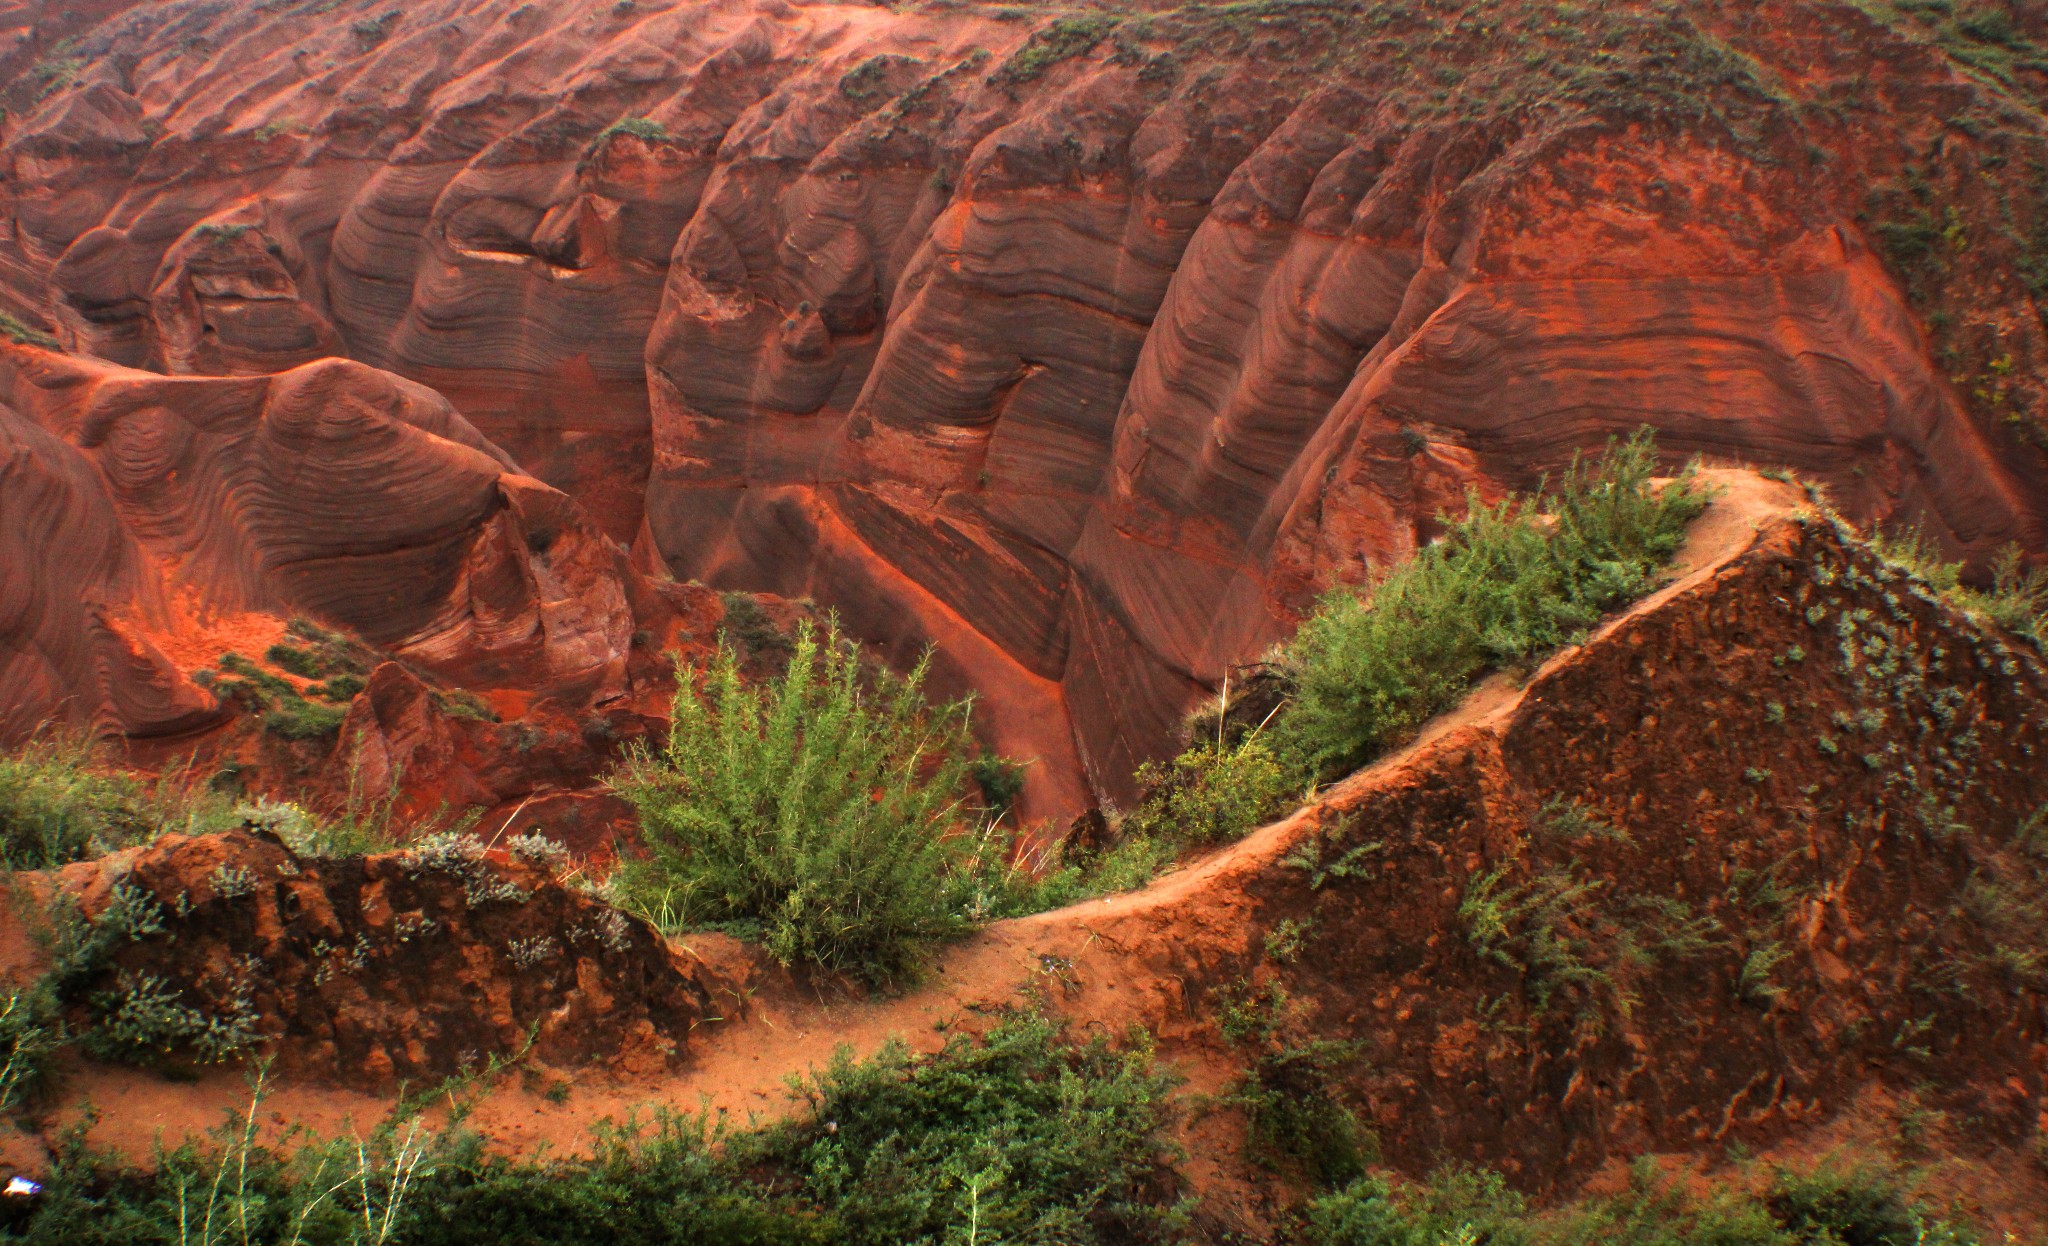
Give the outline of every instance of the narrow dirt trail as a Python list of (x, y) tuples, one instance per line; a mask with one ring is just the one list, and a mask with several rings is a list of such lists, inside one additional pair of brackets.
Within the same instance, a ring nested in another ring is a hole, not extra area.
[[(1134, 1025), (1146, 1027), (1195, 1093), (1214, 1092), (1238, 1071), (1209, 1046), (1214, 1029), (1200, 1005), (1203, 979), (1219, 960), (1248, 953), (1255, 934), (1245, 883), (1281, 862), (1327, 821), (1332, 803), (1354, 804), (1362, 794), (1401, 775), (1456, 731), (1498, 729), (1522, 704), (1532, 678), (1519, 683), (1501, 675), (1484, 680), (1458, 706), (1430, 721), (1413, 742), (1330, 788), (1294, 813), (1137, 891), (994, 924), (944, 950), (918, 989), (884, 999), (825, 994), (762, 965), (736, 942), (718, 935), (682, 940), (683, 947), (731, 971), (737, 985), (730, 1018), (692, 1034), (692, 1062), (679, 1072), (620, 1070), (581, 1073), (558, 1102), (546, 1094), (551, 1079), (507, 1076), (481, 1094), (469, 1122), (508, 1152), (574, 1153), (586, 1146), (592, 1122), (662, 1109), (719, 1112), (736, 1121), (771, 1118), (790, 1109), (789, 1080), (825, 1066), (842, 1047), (863, 1058), (895, 1039), (916, 1051), (937, 1050), (952, 1033), (978, 1030), (992, 1013), (1034, 997), (1084, 1030), (1121, 1035)], [(96, 1069), (51, 1120), (74, 1119), (87, 1099), (101, 1112), (92, 1138), (131, 1155), (146, 1156), (159, 1138), (175, 1139), (215, 1125), (248, 1097), (244, 1075), (226, 1070), (178, 1084), (141, 1071)], [(1654, 610), (1704, 581), (1751, 548), (1759, 529), (1792, 513), (1806, 501), (1800, 490), (1740, 470), (1704, 472), (1717, 495), (1689, 533), (1664, 587), (1600, 625), (1589, 647), (1633, 617)], [(375, 1122), (390, 1107), (390, 1097), (314, 1085), (286, 1084), (271, 1088), (263, 1116), (279, 1129), (289, 1121), (331, 1134)], [(1581, 646), (1551, 656), (1542, 671), (1577, 660)], [(1200, 1183), (1207, 1165), (1197, 1158), (1189, 1173)]]
[[(788, 1108), (787, 1079), (826, 1065), (841, 1046), (864, 1058), (894, 1038), (919, 1051), (937, 1050), (951, 1033), (980, 1026), (985, 1015), (1034, 994), (1084, 1028), (1121, 1033), (1134, 1024), (1149, 1028), (1197, 1091), (1213, 1089), (1236, 1069), (1210, 1065), (1196, 1041), (1207, 1032), (1183, 983), (1157, 974), (1157, 963), (1175, 942), (1250, 937), (1240, 881), (1275, 867), (1322, 823), (1325, 803), (1380, 784), (1455, 730), (1492, 727), (1511, 716), (1524, 697), (1524, 684), (1497, 675), (1484, 681), (1456, 707), (1429, 722), (1415, 741), (1329, 788), (1319, 799), (1142, 889), (995, 924), (944, 951), (919, 989), (882, 999), (822, 998), (776, 975), (763, 975), (742, 1017), (718, 1026), (700, 1039), (691, 1067), (655, 1085), (628, 1079), (612, 1085), (579, 1084), (570, 1102), (579, 1121), (651, 1103), (767, 1117)], [(1690, 531), (1664, 587), (1602, 624), (1591, 642), (1691, 588), (1749, 549), (1760, 526), (1790, 514), (1807, 500), (1799, 489), (1742, 471), (1715, 470), (1703, 475), (1719, 493)], [(559, 1110), (524, 1093), (495, 1096), (481, 1107), (474, 1121), (507, 1144), (572, 1145)], [(692, 950), (721, 961), (732, 955), (726, 939), (698, 940)], [(1544, 666), (1573, 661), (1576, 649), (1554, 654)]]

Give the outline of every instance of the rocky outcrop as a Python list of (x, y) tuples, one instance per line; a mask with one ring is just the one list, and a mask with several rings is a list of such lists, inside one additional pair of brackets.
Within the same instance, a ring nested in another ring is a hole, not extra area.
[[(239, 833), (198, 837), (170, 836), (136, 852), (66, 869), (61, 884), (105, 938), (91, 981), (72, 986), (82, 1028), (119, 1015), (125, 1001), (159, 997), (210, 1023), (216, 1044), (234, 1038), (237, 1050), (263, 1050), (286, 1072), (380, 1087), (459, 1073), (488, 1057), (525, 1054), (564, 1069), (590, 1063), (646, 1074), (687, 1061), (690, 1030), (721, 1017), (718, 975), (686, 954), (673, 951), (645, 922), (563, 888), (541, 864), (486, 859), (475, 841), (430, 840), (402, 853), (329, 860), (297, 856), (274, 839)], [(187, 1049), (197, 1025), (158, 1027), (161, 1050), (144, 1043), (132, 1054), (172, 1060), (204, 1059), (208, 1048)]]
[[(1994, 88), (1903, 15), (1890, 25), (1845, 0), (1775, 0), (1763, 6), (1606, 6), (1577, 26), (1510, 5), (1431, 17), (1359, 7), (1020, 18), (1014, 10), (706, 0), (380, 4), (212, 6), (190, 0), (107, 18), (72, 45), (62, 86), (19, 101), (4, 137), (0, 286), (79, 350), (166, 373), (258, 374), (334, 351), (433, 387), (525, 472), (580, 501), (596, 526), (688, 579), (818, 600), (903, 658), (933, 642), (942, 689), (981, 688), (991, 743), (1037, 762), (1025, 813), (1067, 812), (1126, 787), (1132, 763), (1171, 745), (1189, 702), (1288, 629), (1314, 593), (1406, 555), (1466, 493), (1524, 486), (1610, 434), (1654, 425), (1667, 451), (1797, 467), (1859, 516), (1914, 518), (1959, 553), (2048, 545), (2048, 342), (2016, 248), (2045, 226), (2032, 190), (1986, 191), (2048, 144), (2030, 70)], [(1939, 323), (1910, 305), (1899, 265), (1937, 245), (1939, 304)], [(511, 579), (518, 558), (493, 536), (478, 581)], [(504, 497), (506, 524), (527, 524), (539, 493)], [(1928, 168), (1956, 190), (1952, 213), (1928, 198)], [(610, 625), (576, 619), (594, 662)]]
[(170, 734), (219, 719), (215, 698), (196, 686), (152, 643), (134, 616), (161, 616), (162, 588), (143, 551), (121, 521), (94, 466), (75, 447), (0, 403), (0, 564), (0, 738), (21, 739), (53, 721), (100, 721), (137, 735)]
[(188, 727), (213, 701), (155, 655), (146, 637), (166, 621), (165, 595), (178, 591), (182, 609), (302, 614), (344, 627), (371, 643), (455, 679), (484, 684), (520, 681), (573, 700), (621, 692), (635, 627), (624, 552), (592, 527), (572, 500), (523, 474), (432, 391), (360, 364), (330, 359), (276, 375), (241, 379), (169, 378), (26, 348), (0, 349), (0, 428), (10, 440), (8, 496), (0, 505), (9, 557), (0, 567), (1, 683), (20, 692), (7, 700), (8, 727), (17, 730), (50, 715), (146, 734)]

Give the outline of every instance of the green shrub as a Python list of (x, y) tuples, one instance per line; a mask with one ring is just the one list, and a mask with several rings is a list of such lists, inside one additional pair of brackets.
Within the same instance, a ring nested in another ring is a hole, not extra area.
[(724, 616), (722, 632), (744, 646), (749, 653), (756, 656), (785, 657), (790, 651), (790, 640), (775, 625), (768, 613), (752, 595), (729, 590), (720, 595)]
[(465, 690), (454, 690), (443, 692), (437, 691), (434, 695), (436, 706), (451, 717), (480, 722), (497, 722), (500, 718), (481, 697)]
[(1350, 1042), (1319, 1040), (1296, 1045), (1278, 1045), (1261, 1053), (1227, 1098), (1246, 1113), (1254, 1157), (1298, 1170), (1325, 1187), (1341, 1185), (1363, 1175), (1366, 1162), (1377, 1158), (1377, 1140), (1346, 1103), (1341, 1074), (1358, 1059), (1358, 1045)]
[[(201, 681), (224, 699), (231, 699), (249, 711), (260, 714), (265, 731), (291, 741), (328, 740), (337, 733), (346, 715), (345, 705), (308, 701), (294, 684), (243, 655), (229, 652), (218, 659), (219, 674), (203, 671)], [(303, 646), (280, 643), (269, 646), (264, 659), (302, 678), (332, 677), (327, 682), (310, 686), (307, 691), (327, 702), (345, 702), (365, 685), (360, 676), (368, 667), (360, 647), (335, 633), (326, 632), (307, 622), (293, 621), (291, 633), (313, 643)]]
[(1869, 543), (1874, 552), (1893, 566), (1923, 580), (1951, 606), (1972, 617), (1989, 621), (2032, 642), (2038, 648), (2048, 649), (2048, 568), (2026, 569), (2022, 550), (2014, 543), (1996, 552), (1990, 565), (1991, 581), (1989, 587), (1974, 587), (1963, 581), (1964, 563), (1944, 560), (1939, 543), (1918, 526), (1874, 533)]
[(66, 1034), (55, 998), (45, 984), (38, 983), (25, 990), (10, 991), (0, 1003), (0, 1112), (10, 1111), (41, 1088), (46, 1078), (49, 1058), (64, 1044)]
[(149, 836), (153, 832), (139, 783), (128, 776), (100, 772), (93, 767), (90, 742), (81, 738), (47, 738), (35, 740), (13, 755), (0, 756), (0, 855), (9, 869), (38, 869), (88, 859)]
[(1497, 1174), (1450, 1168), (1435, 1175), (1427, 1185), (1398, 1187), (1384, 1178), (1368, 1177), (1310, 1203), (1307, 1238), (1315, 1246), (1426, 1246), (1483, 1242), (1491, 1246), (1521, 1246), (1531, 1240), (1525, 1226), (1526, 1204)]
[(1151, 792), (1126, 821), (1124, 831), (1184, 845), (1210, 844), (1237, 839), (1283, 808), (1295, 785), (1263, 742), (1249, 737), (1233, 747), (1199, 744), (1183, 752), (1166, 766), (1148, 762), (1137, 771), (1136, 781)]
[(970, 765), (971, 776), (982, 794), (984, 806), (993, 813), (999, 815), (1007, 811), (1021, 793), (1025, 782), (1024, 766), (1013, 760), (989, 753), (982, 753)]
[(754, 1160), (799, 1173), (835, 1214), (845, 1241), (883, 1243), (942, 1240), (972, 1222), (985, 1242), (1151, 1241), (1164, 1226), (1172, 1188), (1168, 1149), (1160, 1138), (1172, 1079), (1153, 1070), (1151, 1047), (1141, 1038), (1119, 1051), (1100, 1037), (1085, 1046), (1065, 1043), (1055, 1022), (1024, 1016), (998, 1025), (980, 1043), (956, 1036), (937, 1057), (916, 1061), (895, 1045), (863, 1065), (840, 1056), (820, 1076), (798, 1087), (811, 1107), (805, 1119), (768, 1134)]
[(351, 23), (349, 29), (365, 50), (383, 41), (388, 35), (392, 27), (403, 15), (397, 10), (392, 10), (373, 18), (361, 19)]
[(218, 1063), (242, 1054), (257, 1041), (256, 1012), (247, 994), (247, 982), (235, 983), (225, 1007), (214, 1010), (202, 1009), (187, 1002), (184, 992), (156, 975), (122, 971), (113, 989), (97, 994), (90, 1003), (97, 1023), (85, 1034), (84, 1047), (100, 1058), (150, 1066), (172, 1057), (189, 1058), (199, 1063)]
[(306, 679), (318, 679), (325, 674), (324, 665), (313, 651), (284, 643), (277, 643), (268, 647), (265, 653), (266, 660), (281, 669)]
[(1115, 823), (1116, 840), (1105, 850), (1085, 860), (1064, 861), (1016, 893), (1006, 913), (1036, 911), (1145, 885), (1190, 848), (1235, 840), (1287, 808), (1298, 784), (1253, 731), (1233, 745), (1200, 742), (1165, 764), (1145, 763), (1134, 777), (1145, 793), (1138, 807)]
[(54, 350), (60, 347), (59, 341), (49, 334), (35, 328), (11, 314), (0, 310), (0, 336), (19, 344)]
[(314, 703), (295, 696), (287, 700), (282, 700), (264, 713), (262, 721), (266, 731), (289, 740), (304, 741), (328, 739), (337, 734), (346, 715), (345, 708), (339, 705)]
[(821, 635), (807, 623), (799, 628), (785, 672), (761, 686), (743, 680), (737, 651), (724, 638), (707, 669), (680, 671), (668, 741), (657, 753), (638, 749), (614, 776), (613, 786), (639, 809), (649, 859), (627, 863), (617, 874), (619, 892), (627, 902), (666, 926), (720, 924), (758, 938), (785, 964), (805, 963), (885, 981), (910, 971), (926, 943), (964, 931), (977, 884), (971, 869), (976, 840), (961, 829), (975, 812), (964, 802), (971, 752), (965, 702), (934, 707), (923, 696), (924, 664), (903, 678), (864, 675), (858, 646), (830, 624)]
[(362, 677), (350, 674), (335, 675), (307, 689), (312, 695), (331, 702), (346, 703), (364, 690), (366, 682)]
[(1561, 1002), (1571, 1001), (1579, 1019), (1599, 1023), (1608, 1013), (1625, 1017), (1635, 1003), (1635, 988), (1646, 973), (1661, 963), (1691, 959), (1721, 946), (1721, 927), (1714, 918), (1697, 915), (1691, 905), (1677, 897), (1640, 893), (1623, 881), (1593, 877), (1581, 861), (1532, 868), (1514, 859), (1469, 879), (1457, 916), (1473, 948), (1482, 957), (1517, 972), (1533, 1014), (1542, 1018)]
[(612, 124), (599, 134), (597, 142), (601, 144), (617, 135), (630, 135), (650, 143), (666, 141), (672, 137), (666, 127), (658, 121), (643, 117), (626, 117)]
[(1024, 45), (993, 73), (990, 80), (1000, 85), (1016, 86), (1035, 80), (1060, 62), (1088, 53), (1121, 24), (1118, 18), (1100, 15), (1059, 18), (1034, 32)]
[(1133, 890), (1146, 885), (1176, 860), (1182, 849), (1177, 841), (1135, 832), (1125, 832), (1104, 851), (1070, 858), (1057, 849), (1000, 870), (981, 869), (976, 875), (987, 880), (977, 905), (980, 915), (990, 919), (1019, 916), (1059, 908), (1104, 895)]
[(1840, 1243), (1846, 1246), (1928, 1246), (1929, 1239), (1923, 1236), (1924, 1221), (1892, 1177), (1869, 1167), (1825, 1167), (1805, 1174), (1780, 1173), (1766, 1200), (1773, 1217), (1791, 1231), (1794, 1241)]
[(1686, 526), (1706, 505), (1690, 470), (1662, 491), (1651, 486), (1656, 460), (1653, 436), (1646, 430), (1625, 442), (1612, 443), (1597, 464), (1575, 458), (1555, 487), (1490, 507), (1472, 497), (1468, 516), (1451, 523), (1447, 537), (1381, 578), (1367, 597), (1339, 589), (1326, 596), (1286, 650), (1285, 664), (1294, 685), (1294, 700), (1275, 725), (1278, 752), (1304, 771), (1324, 779), (1354, 769), (1402, 739), (1461, 695), (1474, 677), (1490, 668), (1532, 661), (1592, 627), (1605, 611), (1646, 591), (1654, 573), (1679, 547)]
[(42, 869), (91, 858), (171, 832), (202, 834), (236, 826), (232, 803), (196, 781), (188, 769), (172, 765), (156, 776), (145, 778), (112, 770), (97, 758), (93, 742), (79, 736), (47, 736), (33, 740), (11, 754), (0, 754), (0, 866), (11, 869)]

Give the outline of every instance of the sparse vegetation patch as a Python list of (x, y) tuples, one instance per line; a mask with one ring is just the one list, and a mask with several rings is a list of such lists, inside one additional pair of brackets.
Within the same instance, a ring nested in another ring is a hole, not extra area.
[(1646, 430), (1591, 462), (1576, 459), (1553, 487), (1491, 507), (1473, 498), (1467, 516), (1451, 523), (1447, 536), (1373, 583), (1366, 594), (1340, 589), (1328, 594), (1285, 651), (1295, 699), (1273, 727), (1280, 749), (1305, 771), (1323, 779), (1357, 768), (1457, 699), (1487, 669), (1530, 662), (1585, 634), (1605, 612), (1645, 591), (1707, 501), (1688, 473), (1662, 489), (1651, 486), (1656, 467), (1654, 441)]
[[(802, 1106), (786, 1123), (740, 1131), (694, 1115), (600, 1124), (589, 1159), (513, 1160), (487, 1150), (462, 1124), (472, 1091), (491, 1073), (431, 1090), (363, 1138), (328, 1141), (295, 1131), (276, 1144), (263, 1138), (261, 1093), (207, 1140), (171, 1149), (149, 1170), (130, 1169), (87, 1145), (82, 1127), (61, 1140), (45, 1178), (46, 1193), (18, 1241), (199, 1242), (199, 1224), (230, 1225), (229, 1235), (204, 1239), (337, 1246), (380, 1242), (443, 1246), (491, 1241), (607, 1246), (622, 1241), (704, 1246), (894, 1246), (908, 1242), (1056, 1242), (1071, 1246), (1166, 1243), (1182, 1224), (1170, 1145), (1163, 1138), (1171, 1079), (1156, 1071), (1142, 1034), (1122, 1044), (1071, 1041), (1053, 1022), (1022, 1015), (999, 1023), (981, 1040), (958, 1037), (933, 1057), (913, 1058), (896, 1046), (863, 1063), (844, 1055), (796, 1088)], [(458, 1103), (452, 1127), (430, 1130), (415, 1113), (427, 1098)]]

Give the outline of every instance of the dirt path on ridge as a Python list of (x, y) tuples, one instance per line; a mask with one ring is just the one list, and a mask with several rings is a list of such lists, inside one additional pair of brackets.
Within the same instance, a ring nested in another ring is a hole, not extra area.
[[(1133, 1025), (1145, 1025), (1195, 1093), (1216, 1091), (1238, 1070), (1217, 1059), (1203, 1040), (1209, 1029), (1190, 984), (1159, 972), (1154, 954), (1181, 941), (1248, 938), (1240, 881), (1276, 866), (1318, 823), (1320, 799), (1138, 890), (992, 925), (941, 951), (920, 987), (892, 997), (856, 998), (806, 988), (720, 935), (680, 940), (689, 949), (731, 970), (742, 983), (731, 1018), (692, 1035), (693, 1058), (683, 1070), (668, 1073), (582, 1072), (560, 1103), (545, 1096), (549, 1079), (508, 1074), (480, 1097), (469, 1123), (509, 1152), (577, 1153), (594, 1121), (667, 1108), (767, 1119), (789, 1109), (788, 1079), (824, 1066), (841, 1046), (864, 1058), (895, 1038), (917, 1051), (936, 1051), (951, 1033), (983, 1027), (989, 1014), (1035, 994), (1081, 1029), (1121, 1034)], [(213, 1126), (248, 1098), (245, 1074), (227, 1069), (178, 1083), (144, 1071), (93, 1068), (70, 1080), (74, 1091), (48, 1116), (51, 1124), (75, 1118), (87, 1100), (101, 1113), (92, 1140), (141, 1158), (161, 1139), (173, 1140)], [(1718, 491), (1674, 560), (1667, 585), (1601, 624), (1590, 643), (1705, 579), (1750, 548), (1759, 527), (1805, 504), (1800, 489), (1738, 470), (1710, 470), (1702, 478)], [(1522, 700), (1524, 684), (1497, 675), (1482, 682), (1459, 705), (1431, 720), (1414, 741), (1328, 789), (1325, 796), (1354, 794), (1397, 774), (1431, 743), (1453, 730), (1505, 722)], [(287, 1083), (270, 1088), (263, 1115), (274, 1128), (298, 1123), (328, 1134), (363, 1127), (384, 1115), (392, 1099), (335, 1087)], [(1544, 665), (1572, 661), (1575, 648), (1556, 653)], [(1197, 1159), (1189, 1172), (1199, 1185), (1208, 1166)]]

